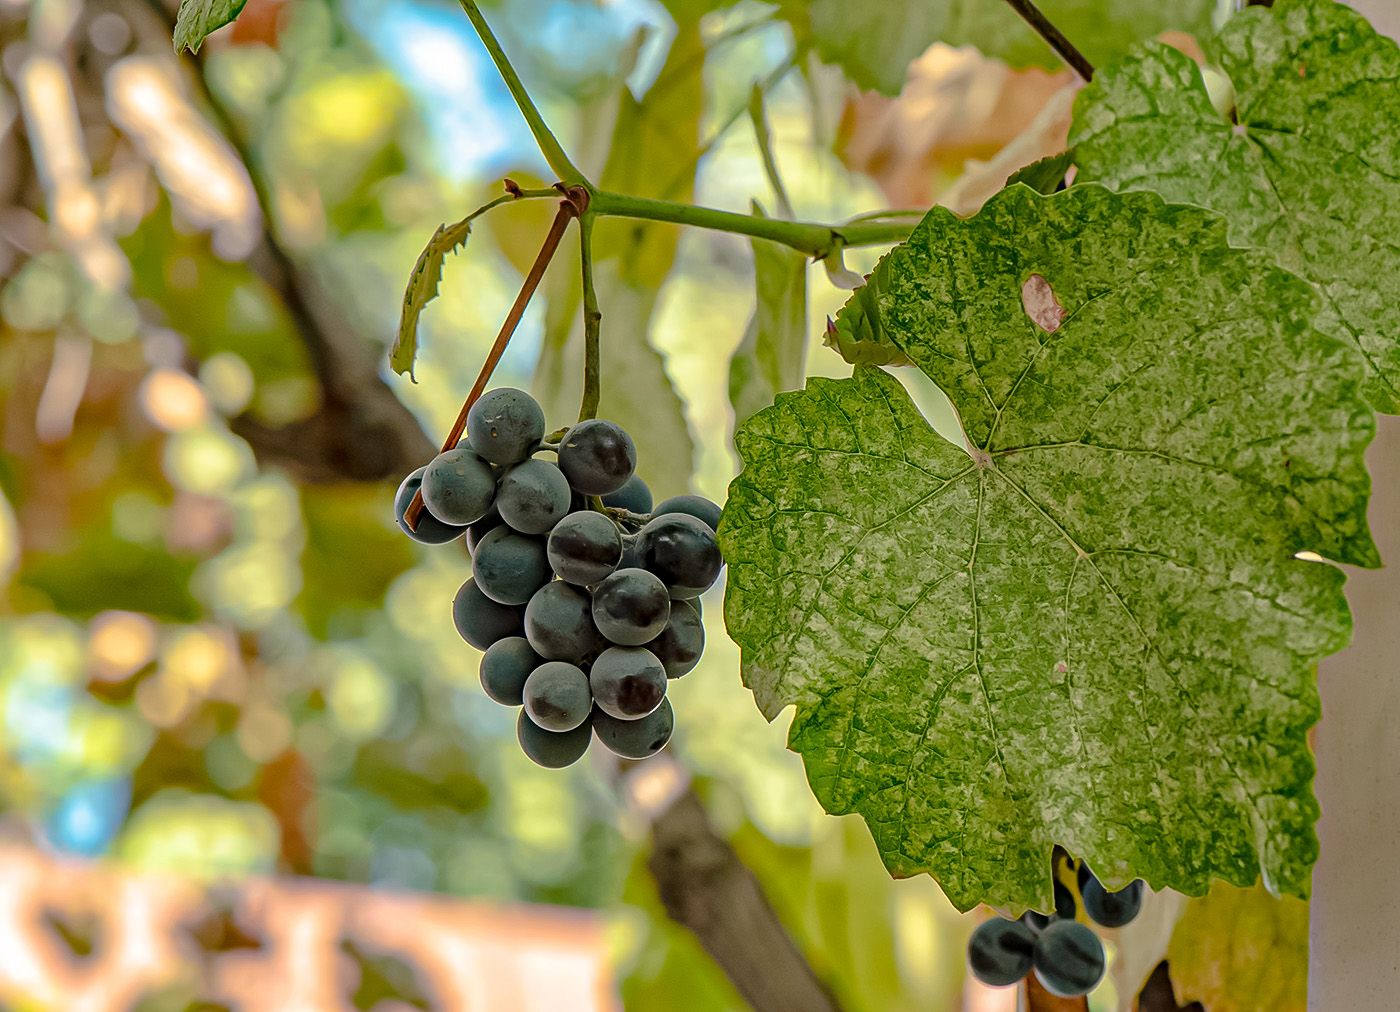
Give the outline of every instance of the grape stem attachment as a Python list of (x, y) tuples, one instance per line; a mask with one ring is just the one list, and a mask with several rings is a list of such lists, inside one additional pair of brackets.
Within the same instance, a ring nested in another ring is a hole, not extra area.
[[(484, 391), (548, 266), (559, 246), (570, 220), (581, 216), (588, 210), (589, 194), (585, 187), (560, 183), (555, 186), (563, 197), (539, 252), (517, 296), (447, 437), (443, 442), (441, 452), (446, 452), (456, 446), (466, 427), (469, 412)], [(415, 531), (425, 509), (420, 488), (415, 494), (404, 514), (405, 524)]]

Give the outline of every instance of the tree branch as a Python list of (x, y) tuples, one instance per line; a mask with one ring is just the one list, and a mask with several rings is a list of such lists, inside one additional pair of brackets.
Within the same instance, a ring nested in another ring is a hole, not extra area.
[(1031, 0), (1005, 0), (1085, 82), (1092, 80), (1094, 67), (1083, 55), (1048, 19)]
[(696, 795), (688, 788), (653, 821), (653, 850), (647, 865), (658, 885), (661, 899), (670, 917), (690, 930), (756, 1012), (839, 1012), (840, 1006), (821, 982), (788, 935), (751, 871), (743, 864), (729, 843), (716, 833)]
[[(418, 422), (379, 375), (377, 350), (359, 336), (310, 271), (296, 262), (281, 243), (273, 227), (273, 206), (262, 168), (251, 143), (216, 96), (206, 87), (204, 74), (206, 46), (197, 57), (185, 56), (188, 79), (218, 130), (224, 135), (248, 172), (263, 220), (262, 236), (246, 263), (278, 296), (307, 350), (321, 389), (321, 406), (311, 417), (285, 426), (270, 426), (247, 414), (230, 419), (230, 429), (248, 441), (260, 463), (280, 466), (305, 483), (376, 481), (401, 476), (406, 461), (426, 461), (434, 455), (433, 447)], [(131, 5), (133, 15), (143, 8), (162, 19), (167, 39), (174, 26), (174, 12), (161, 0)]]

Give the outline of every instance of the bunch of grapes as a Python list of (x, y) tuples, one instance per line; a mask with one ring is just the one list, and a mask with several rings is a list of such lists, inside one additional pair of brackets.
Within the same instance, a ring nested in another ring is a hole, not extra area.
[[(724, 563), (715, 537), (721, 507), (702, 497), (682, 494), (653, 507), (651, 490), (635, 473), (636, 451), (628, 434), (614, 422), (592, 419), (573, 425), (556, 444), (544, 443), (545, 420), (539, 404), (524, 391), (501, 387), (485, 393), (468, 412), (464, 439), (403, 480), (394, 505), (401, 530), (421, 543), (440, 544), (465, 536), (474, 571), (453, 600), (453, 621), (464, 640), (484, 652), (479, 675), (487, 695), (500, 704), (523, 707), (517, 723), (517, 738), (528, 757), (548, 769), (569, 766), (585, 753), (593, 735), (620, 758), (643, 759), (663, 749), (672, 734), (674, 713), (666, 696), (667, 681), (693, 670), (705, 645), (699, 596), (716, 581)], [(404, 516), (420, 488), (425, 509), (414, 531)], [(535, 456), (542, 450), (557, 453), (557, 461)]]
[[(1137, 879), (1118, 892), (1108, 892), (1084, 863), (1057, 856), (1055, 883), (1056, 912), (1049, 916), (1029, 911), (1018, 920), (996, 917), (980, 924), (969, 940), (968, 961), (972, 973), (980, 982), (992, 986), (1011, 986), (1033, 971), (1044, 988), (1055, 996), (1069, 998), (1085, 995), (1102, 980), (1106, 964), (1103, 946), (1094, 931), (1077, 916), (1081, 909), (1086, 919), (1105, 927), (1118, 928), (1132, 921), (1141, 909), (1143, 882)], [(1075, 882), (1077, 889), (1073, 891), (1061, 876)]]

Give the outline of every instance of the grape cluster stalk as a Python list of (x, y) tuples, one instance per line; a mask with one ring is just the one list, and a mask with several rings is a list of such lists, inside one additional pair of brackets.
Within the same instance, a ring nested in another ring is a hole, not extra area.
[[(968, 942), (968, 968), (981, 983), (995, 987), (1013, 986), (1033, 972), (1045, 990), (1062, 999), (1085, 996), (1099, 984), (1107, 967), (1103, 945), (1086, 920), (1108, 928), (1122, 927), (1134, 919), (1141, 909), (1143, 883), (1139, 878), (1115, 893), (1107, 890), (1083, 861), (1076, 863), (1059, 851), (1054, 859), (1055, 913), (1048, 915), (1030, 911), (1017, 920), (998, 916), (981, 923)], [(1066, 879), (1075, 882), (1073, 891)]]
[[(658, 753), (669, 742), (675, 722), (666, 684), (694, 669), (705, 646), (699, 596), (717, 580), (724, 563), (716, 538), (721, 507), (698, 495), (675, 496), (654, 507), (651, 490), (636, 473), (636, 448), (627, 433), (614, 422), (590, 418), (568, 429), (557, 444), (545, 443), (545, 418), (539, 404), (525, 391), (504, 387), (487, 391), (469, 410), (464, 438), (403, 480), (394, 501), (398, 525), (409, 537), (423, 544), (444, 544), (463, 537), (473, 558), (473, 573), (453, 600), (453, 621), (461, 637), (483, 652), (479, 673), (483, 689), (496, 703), (521, 707), (516, 733), (523, 752), (542, 767), (563, 769), (584, 756), (594, 736), (616, 756), (637, 761)], [(404, 516), (420, 489), (425, 510), (414, 530)]]

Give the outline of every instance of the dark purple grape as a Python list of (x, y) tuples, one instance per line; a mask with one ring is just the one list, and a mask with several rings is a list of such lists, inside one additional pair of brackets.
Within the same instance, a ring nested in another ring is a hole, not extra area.
[(559, 467), (575, 490), (586, 495), (602, 495), (620, 490), (633, 475), (636, 464), (636, 451), (631, 439), (623, 429), (614, 422), (598, 419), (590, 419), (578, 423), (567, 432), (561, 442), (558, 457)]
[(520, 534), (506, 526), (499, 526), (483, 537), (473, 555), (473, 574), (479, 588), (489, 597), (503, 604), (525, 605), (537, 590), (550, 581), (551, 573), (543, 539)]
[(622, 555), (622, 537), (614, 521), (598, 512), (585, 511), (569, 514), (557, 523), (550, 533), (547, 548), (549, 564), (560, 578), (570, 583), (583, 586), (599, 583), (616, 569)]
[(528, 458), (545, 434), (545, 419), (539, 404), (526, 392), (513, 388), (504, 387), (491, 390), (482, 395), (469, 411), (466, 428), (468, 440), (473, 450), (483, 459), (498, 464), (515, 464)]
[(517, 738), (523, 752), (538, 765), (551, 769), (559, 769), (569, 766), (584, 755), (592, 739), (592, 729), (588, 720), (571, 731), (557, 732), (546, 730), (534, 723), (523, 710), (517, 720)]
[(422, 486), (424, 504), (433, 515), (446, 523), (465, 526), (480, 520), (491, 509), (496, 491), (496, 476), (489, 464), (482, 460), (468, 447), (459, 446), (438, 456), (425, 467)]
[(556, 465), (548, 461), (533, 458), (508, 469), (500, 479), (496, 501), (497, 510), (508, 525), (521, 533), (541, 535), (546, 533), (570, 511), (570, 492), (567, 480)]
[(636, 514), (648, 514), (652, 513), (653, 499), (651, 491), (645, 482), (634, 473), (623, 486), (617, 490), (602, 496), (601, 501), (606, 506), (624, 509)]
[(591, 615), (592, 603), (586, 591), (560, 580), (547, 584), (534, 594), (526, 608), (524, 623), (525, 636), (537, 653), (548, 659), (575, 662), (582, 661), (594, 647), (596, 631)]
[(674, 715), (670, 700), (663, 699), (660, 706), (650, 714), (637, 720), (619, 720), (596, 708), (593, 714), (593, 730), (602, 744), (619, 757), (636, 760), (644, 759), (661, 751), (670, 740), (674, 727)]
[(485, 650), (499, 640), (509, 636), (520, 636), (523, 625), (518, 609), (494, 601), (487, 597), (476, 584), (474, 579), (468, 579), (462, 586), (453, 601), (453, 619), (459, 634), (470, 644), (480, 650)]
[(697, 610), (692, 606), (698, 603), (697, 599), (688, 601), (673, 601), (668, 622), (660, 635), (645, 646), (662, 662), (667, 678), (677, 678), (691, 671), (697, 664), (702, 654), (705, 640), (704, 628)]
[(656, 638), (664, 629), (670, 614), (670, 600), (666, 588), (655, 575), (640, 569), (619, 569), (594, 588), (592, 607), (593, 621), (599, 631), (612, 643), (627, 646), (640, 646)]
[(592, 664), (588, 676), (594, 702), (602, 712), (622, 720), (634, 720), (645, 716), (657, 708), (665, 696), (667, 677), (662, 664), (650, 651), (641, 648), (613, 646), (601, 652)]
[(1078, 997), (1089, 993), (1102, 979), (1106, 964), (1104, 949), (1101, 942), (1092, 930), (1084, 924), (1068, 920), (1058, 920), (1048, 926), (1034, 939), (1033, 960), (1036, 975), (1046, 990), (1057, 997), (1066, 998)]
[(466, 543), (469, 551), (475, 551), (476, 546), (486, 534), (505, 524), (494, 504), (487, 514), (467, 528)]
[(1090, 873), (1081, 888), (1081, 892), (1086, 915), (1092, 920), (1104, 927), (1113, 928), (1121, 927), (1131, 922), (1141, 910), (1143, 884), (1142, 880), (1135, 880), (1118, 892), (1108, 892), (1099, 880)]
[(404, 517), (415, 494), (419, 491), (426, 467), (420, 467), (405, 478), (397, 490), (395, 497), (395, 517), (399, 527), (407, 536), (418, 543), (432, 545), (444, 544), (462, 536), (467, 527), (444, 523), (425, 509), (420, 515), (417, 531), (410, 529)]
[(656, 575), (666, 586), (671, 597), (678, 599), (696, 598), (713, 584), (723, 567), (723, 559), (713, 531), (700, 520), (687, 514), (672, 513), (656, 517), (644, 526), (638, 536), (637, 557), (642, 568)]
[(671, 513), (679, 513), (695, 517), (707, 525), (712, 531), (717, 532), (723, 508), (703, 496), (688, 494), (667, 498), (653, 510), (653, 519)]
[(487, 695), (496, 702), (510, 706), (522, 706), (524, 685), (530, 674), (543, 662), (522, 636), (509, 636), (492, 644), (484, 653), (479, 670), (481, 684)]
[(1032, 969), (1035, 937), (1030, 928), (1023, 923), (995, 916), (977, 926), (968, 943), (968, 967), (979, 982), (994, 987), (1010, 986), (1022, 980)]
[(523, 689), (523, 705), (531, 720), (543, 729), (558, 732), (573, 730), (588, 720), (592, 707), (592, 701), (588, 676), (576, 665), (561, 661), (546, 661), (534, 670), (527, 679)]

